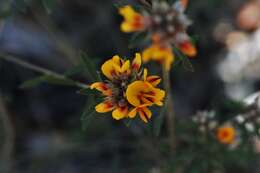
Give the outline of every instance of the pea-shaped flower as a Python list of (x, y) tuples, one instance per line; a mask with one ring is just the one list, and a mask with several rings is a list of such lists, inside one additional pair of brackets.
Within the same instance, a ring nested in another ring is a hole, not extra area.
[(91, 85), (90, 88), (100, 91), (103, 97), (103, 102), (98, 104), (95, 108), (98, 113), (104, 113), (112, 111), (112, 117), (117, 120), (128, 118), (134, 118), (137, 112), (139, 113), (140, 117), (144, 122), (148, 122), (152, 115), (151, 111), (147, 108), (156, 105), (163, 106), (163, 100), (165, 96), (165, 91), (155, 87), (160, 83), (161, 79), (159, 76), (151, 75), (153, 76), (148, 76), (148, 70), (146, 69), (142, 70), (141, 65), (142, 62), (140, 53), (137, 53), (133, 61), (128, 60), (124, 60), (117, 55), (108, 60), (102, 65), (101, 70), (104, 75), (107, 79), (103, 82), (96, 82)]

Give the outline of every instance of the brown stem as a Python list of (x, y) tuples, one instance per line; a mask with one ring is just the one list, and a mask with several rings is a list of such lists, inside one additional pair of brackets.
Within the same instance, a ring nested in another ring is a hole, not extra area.
[(3, 130), (4, 136), (4, 140), (0, 140), (3, 141), (4, 141), (1, 151), (1, 163), (0, 168), (3, 172), (10, 173), (12, 172), (12, 161), (15, 139), (15, 134), (13, 126), (11, 121), (10, 116), (7, 110), (3, 99), (1, 93), (0, 94), (0, 116), (2, 123)]
[(170, 75), (169, 71), (167, 71), (164, 67), (163, 69), (164, 87), (166, 91), (167, 95), (167, 99), (166, 101), (168, 102), (167, 107), (167, 112), (166, 117), (167, 121), (167, 125), (169, 136), (169, 140), (170, 146), (173, 152), (174, 151), (175, 151), (176, 146), (175, 145), (175, 117), (173, 105), (173, 100), (171, 91), (170, 80)]

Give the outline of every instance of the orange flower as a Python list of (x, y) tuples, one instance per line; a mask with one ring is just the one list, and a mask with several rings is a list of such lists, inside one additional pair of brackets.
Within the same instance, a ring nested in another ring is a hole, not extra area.
[(230, 126), (224, 126), (226, 127), (222, 127), (218, 128), (216, 136), (217, 136), (217, 138), (219, 141), (220, 142), (224, 144), (231, 144), (235, 141), (235, 137), (236, 133), (234, 128)]
[(172, 64), (174, 60), (174, 55), (172, 51), (171, 47), (165, 47), (158, 44), (153, 44), (152, 46), (144, 50), (142, 56), (144, 62), (148, 62), (150, 60), (154, 60), (159, 62), (162, 63), (162, 64), (166, 70), (170, 70)]
[(124, 32), (132, 32), (139, 31), (143, 30), (145, 26), (144, 21), (144, 17), (133, 9), (130, 5), (128, 5), (119, 9), (119, 13), (124, 17), (124, 21), (121, 25), (121, 30)]
[(180, 49), (182, 53), (190, 57), (192, 57), (196, 56), (197, 52), (197, 51), (194, 45), (188, 40), (186, 41), (184, 41), (180, 43), (177, 45), (179, 49)]

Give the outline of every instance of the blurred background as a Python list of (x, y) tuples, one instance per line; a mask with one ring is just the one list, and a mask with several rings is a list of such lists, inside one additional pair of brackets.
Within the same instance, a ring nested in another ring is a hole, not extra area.
[[(23, 173), (108, 173), (124, 172), (128, 173), (139, 172), (159, 173), (157, 169), (157, 163), (163, 158), (157, 158), (155, 151), (149, 146), (158, 144), (159, 139), (150, 135), (147, 125), (135, 124), (130, 129), (119, 121), (114, 121), (111, 116), (105, 115), (96, 116), (86, 131), (81, 128), (80, 116), (88, 98), (77, 93), (78, 88), (45, 84), (29, 89), (23, 89), (19, 87), (24, 81), (38, 76), (40, 74), (6, 61), (0, 61), (0, 112), (1, 116), (0, 135), (2, 167), (12, 167), (12, 172)], [(171, 72), (175, 112), (178, 118), (186, 118), (201, 110), (220, 109), (226, 111), (227, 100), (234, 100), (239, 101), (260, 89), (260, 2), (256, 0), (207, 0), (190, 1), (187, 13), (193, 21), (193, 25), (189, 29), (190, 35), (195, 38), (199, 53), (196, 58), (190, 60), (195, 72), (191, 72), (181, 65), (175, 66)], [(116, 54), (130, 57), (139, 49), (129, 49), (128, 45), (131, 34), (120, 33), (119, 26), (122, 19), (118, 14), (115, 4), (117, 0), (72, 0), (57, 0), (53, 3), (49, 0), (44, 1), (26, 0), (0, 0), (0, 55), (7, 54), (59, 73), (63, 73), (79, 63), (79, 50), (85, 51), (99, 67), (106, 60)], [(88, 84), (90, 81), (88, 77), (78, 74), (75, 79)], [(250, 168), (251, 172), (255, 171), (255, 166)], [(163, 125), (162, 136), (165, 136)]]

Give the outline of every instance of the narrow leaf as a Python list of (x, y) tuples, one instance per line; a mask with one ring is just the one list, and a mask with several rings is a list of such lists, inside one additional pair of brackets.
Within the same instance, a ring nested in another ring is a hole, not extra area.
[(85, 69), (87, 73), (88, 77), (94, 81), (97, 81), (98, 77), (97, 76), (96, 67), (94, 63), (93, 64), (93, 59), (89, 58), (86, 53), (85, 53), (81, 51), (80, 54), (80, 56), (84, 64), (86, 69)]
[(194, 69), (192, 64), (186, 55), (182, 54), (179, 49), (178, 50), (175, 46), (174, 49), (173, 47), (174, 51), (179, 58), (181, 59), (182, 63), (182, 64), (184, 68), (185, 69), (189, 71), (194, 72)]
[(71, 86), (75, 85), (75, 82), (73, 80), (64, 78), (59, 78), (52, 76), (45, 76), (45, 81), (49, 83), (49, 84), (60, 85), (64, 85)]
[(26, 81), (21, 84), (20, 87), (22, 89), (30, 89), (39, 85), (45, 82), (45, 76), (39, 76), (41, 77), (37, 77)]
[(138, 32), (134, 34), (133, 35), (130, 40), (129, 42), (129, 46), (127, 47), (131, 48), (134, 48), (139, 46), (143, 44), (147, 41), (148, 41), (148, 33), (146, 32)]

